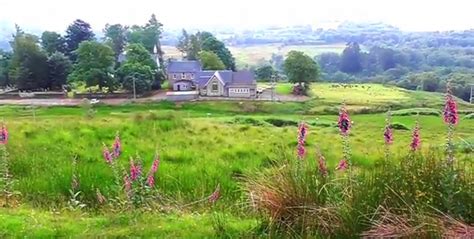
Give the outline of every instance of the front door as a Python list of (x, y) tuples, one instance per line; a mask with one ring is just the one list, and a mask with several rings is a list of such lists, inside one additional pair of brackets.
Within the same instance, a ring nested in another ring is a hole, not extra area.
[(181, 91), (181, 85), (179, 84), (177, 84), (177, 91)]

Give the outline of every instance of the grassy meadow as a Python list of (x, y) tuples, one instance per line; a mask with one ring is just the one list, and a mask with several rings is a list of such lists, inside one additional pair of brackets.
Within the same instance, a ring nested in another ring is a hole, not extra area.
[[(313, 98), (307, 102), (272, 103), (268, 102), (207, 102), (130, 104), (118, 106), (95, 105), (93, 115), (87, 115), (84, 109), (79, 107), (43, 107), (36, 109), (34, 119), (30, 108), (21, 106), (0, 106), (0, 113), (9, 129), (10, 139), (6, 147), (9, 154), (10, 170), (14, 180), (14, 190), (18, 192), (13, 208), (0, 209), (0, 237), (50, 237), (129, 236), (179, 238), (226, 237), (274, 237), (265, 227), (267, 221), (250, 206), (245, 182), (286, 162), (296, 160), (297, 124), (304, 120), (310, 125), (306, 145), (309, 168), (316, 168), (317, 148), (324, 154), (329, 169), (333, 171), (343, 155), (340, 133), (337, 127), (337, 107), (345, 100), (351, 115), (353, 127), (349, 136), (353, 163), (356, 171), (370, 172), (376, 169), (378, 160), (384, 158), (383, 135), (386, 108), (394, 111), (393, 122), (401, 127), (394, 130), (395, 141), (391, 151), (395, 159), (408, 155), (412, 129), (418, 119), (421, 126), (422, 153), (443, 152), (447, 128), (440, 114), (443, 102), (442, 95), (408, 91), (376, 85), (335, 86), (330, 84), (316, 84), (313, 88)], [(97, 190), (112, 203), (116, 195), (114, 172), (102, 158), (103, 144), (111, 145), (118, 131), (122, 142), (123, 152), (118, 161), (119, 172), (127, 171), (130, 158), (141, 159), (145, 171), (149, 169), (156, 153), (160, 154), (161, 162), (156, 176), (155, 199), (161, 205), (143, 210), (119, 209), (98, 203)], [(474, 119), (463, 119), (463, 113), (455, 132), (456, 159), (472, 174), (474, 134)], [(77, 160), (76, 172), (79, 183), (79, 201), (86, 206), (80, 210), (70, 206), (73, 157)], [(214, 205), (205, 200), (215, 189), (220, 184), (221, 198)], [(473, 111), (474, 107), (467, 104), (458, 104), (463, 112)]]

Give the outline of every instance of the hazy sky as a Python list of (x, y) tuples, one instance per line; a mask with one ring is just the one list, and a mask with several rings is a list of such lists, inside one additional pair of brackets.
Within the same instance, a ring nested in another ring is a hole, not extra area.
[(109, 0), (78, 0), (74, 1), (42, 0), (0, 0), (0, 22), (17, 23), (26, 28), (34, 28), (63, 31), (69, 23), (75, 19), (80, 18), (90, 23), (95, 30), (101, 30), (106, 23), (139, 24), (145, 23), (151, 13), (155, 13), (159, 19), (166, 27), (173, 28), (194, 27), (203, 28), (210, 26), (228, 26), (242, 28), (251, 28), (266, 25), (283, 25), (306, 24), (316, 25), (322, 22), (351, 20), (356, 21), (382, 21), (399, 27), (405, 30), (457, 30), (474, 28), (474, 0), (335, 0), (275, 0), (271, 1), (253, 0), (235, 0), (231, 1), (221, 0), (156, 0), (152, 1), (140, 0), (113, 1)]

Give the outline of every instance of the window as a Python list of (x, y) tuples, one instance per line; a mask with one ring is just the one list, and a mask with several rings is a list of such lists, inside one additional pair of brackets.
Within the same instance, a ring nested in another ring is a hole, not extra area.
[(177, 78), (177, 74), (173, 74), (173, 79), (176, 79)]
[(181, 74), (181, 79), (186, 79), (186, 74), (184, 73)]
[(191, 76), (191, 79), (194, 79), (194, 74), (192, 72)]
[(216, 91), (217, 93), (218, 89), (218, 84), (215, 80), (212, 84), (212, 91)]

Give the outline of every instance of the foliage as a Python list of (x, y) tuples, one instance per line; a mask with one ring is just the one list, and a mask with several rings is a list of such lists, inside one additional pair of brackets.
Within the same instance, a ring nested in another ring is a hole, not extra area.
[(225, 69), (236, 71), (235, 59), (230, 51), (223, 42), (218, 40), (215, 36), (208, 32), (198, 32), (195, 34), (190, 35), (183, 29), (182, 35), (176, 47), (180, 51), (181, 51), (188, 60), (198, 60), (200, 51), (206, 51), (215, 53), (220, 59), (225, 66)]
[(76, 19), (73, 23), (69, 25), (66, 31), (65, 42), (66, 40), (67, 52), (70, 57), (71, 55), (73, 60), (75, 60), (76, 56), (74, 52), (79, 47), (81, 42), (94, 40), (95, 35), (92, 30), (90, 24), (80, 19)]
[(362, 70), (361, 55), (360, 47), (358, 43), (356, 42), (349, 42), (343, 52), (341, 56), (341, 71), (347, 73), (357, 73), (361, 71)]
[(159, 56), (160, 61), (160, 65), (163, 65), (163, 52), (161, 48), (160, 38), (162, 37), (163, 26), (156, 18), (155, 14), (153, 13), (148, 22), (143, 26), (135, 25), (131, 27), (129, 32), (127, 38), (130, 43), (142, 44), (149, 53), (154, 53), (154, 48), (157, 47), (157, 53)]
[(64, 37), (63, 37), (58, 33), (50, 31), (44, 31), (41, 36), (41, 45), (44, 50), (49, 54), (52, 54), (56, 52), (66, 53), (66, 43)]
[(38, 39), (33, 35), (17, 32), (12, 43), (13, 53), (9, 67), (9, 79), (21, 90), (31, 90), (48, 87), (48, 70), (47, 57), (44, 51), (41, 50), (38, 45)]
[(10, 61), (12, 56), (12, 53), (8, 52), (6, 52), (0, 49), (0, 86), (6, 86), (11, 84), (13, 82), (10, 82), (11, 80), (9, 76)]
[(265, 65), (258, 67), (255, 71), (256, 79), (263, 81), (267, 81), (271, 80), (272, 77), (275, 76), (276, 72), (272, 66), (270, 65)]
[(122, 53), (124, 49), (127, 42), (127, 36), (128, 28), (127, 26), (123, 26), (120, 24), (115, 24), (111, 25), (107, 24), (106, 25), (103, 31), (104, 33), (106, 42), (110, 45), (113, 50), (114, 50), (116, 58)]
[(207, 51), (201, 51), (199, 54), (199, 59), (202, 65), (204, 70), (224, 70), (226, 67), (219, 57), (213, 52)]
[(158, 68), (156, 62), (150, 58), (148, 51), (142, 45), (138, 44), (130, 44), (127, 48), (127, 60), (121, 65), (117, 71), (117, 75), (124, 88), (129, 91), (133, 91), (133, 85), (135, 81), (135, 88), (136, 92), (140, 94), (150, 90), (155, 81), (160, 80), (156, 78)]
[(302, 52), (295, 51), (291, 51), (285, 60), (284, 65), (284, 69), (289, 81), (293, 83), (298, 83), (300, 87), (304, 83), (305, 92), (308, 87), (310, 82), (317, 81), (319, 78), (319, 67), (317, 63), (313, 61), (310, 57), (306, 55)]
[(48, 61), (48, 78), (49, 84), (48, 88), (55, 89), (61, 89), (63, 85), (65, 85), (67, 81), (67, 78), (72, 69), (72, 63), (67, 56), (60, 52), (56, 52), (49, 56)]
[(390, 112), (393, 116), (397, 116), (420, 115), (427, 115), (440, 116), (441, 114), (442, 113), (438, 110), (433, 109), (429, 108), (414, 108), (410, 109), (404, 109)]
[(80, 81), (85, 82), (88, 87), (95, 86), (97, 85), (101, 89), (107, 86), (110, 92), (117, 86), (112, 76), (115, 59), (113, 50), (107, 45), (92, 41), (85, 41), (80, 44), (76, 54), (77, 54), (77, 62), (74, 67), (73, 71), (69, 77), (69, 80), (74, 81)]

